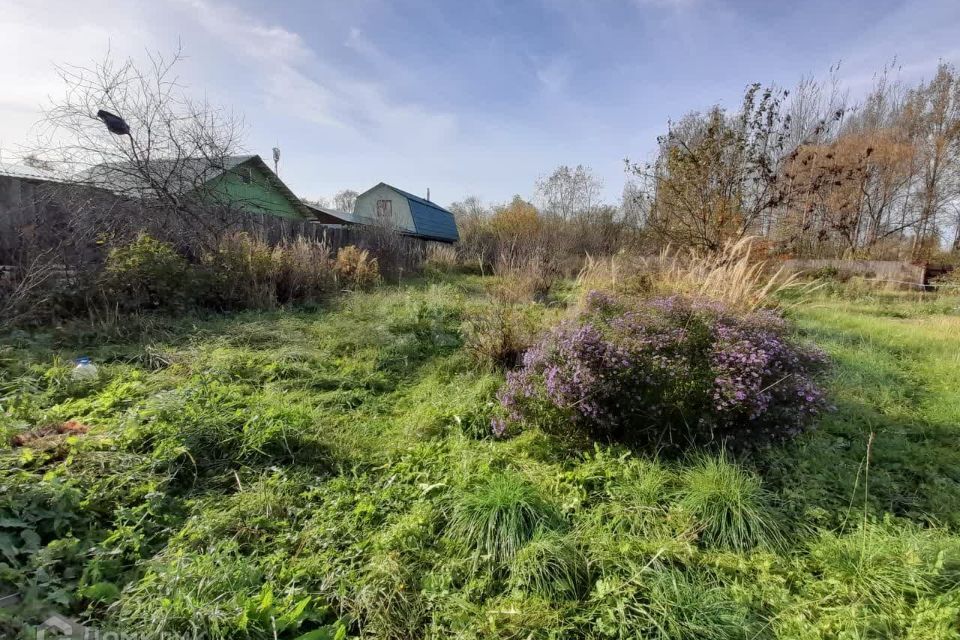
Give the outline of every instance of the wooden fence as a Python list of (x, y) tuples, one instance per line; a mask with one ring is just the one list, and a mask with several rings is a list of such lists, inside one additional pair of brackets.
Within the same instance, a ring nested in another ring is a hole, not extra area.
[(847, 276), (857, 276), (872, 280), (881, 281), (899, 288), (923, 289), (926, 284), (926, 267), (907, 262), (893, 261), (825, 259), (790, 259), (783, 262), (784, 270), (791, 273), (814, 273), (828, 269), (834, 270), (839, 274)]
[(137, 231), (145, 231), (158, 238), (173, 243), (187, 255), (198, 255), (209, 242), (222, 234), (244, 232), (261, 239), (272, 246), (299, 238), (325, 243), (334, 255), (341, 247), (353, 245), (366, 249), (377, 257), (384, 275), (390, 277), (419, 270), (434, 242), (403, 235), (389, 229), (366, 226), (329, 225), (242, 212), (211, 212), (210, 224), (200, 233), (174, 218), (161, 218), (136, 203), (120, 200), (101, 191), (13, 176), (0, 176), (0, 265), (20, 265), (40, 254), (49, 254), (66, 269), (73, 271), (95, 268), (102, 263), (109, 248), (130, 239)]

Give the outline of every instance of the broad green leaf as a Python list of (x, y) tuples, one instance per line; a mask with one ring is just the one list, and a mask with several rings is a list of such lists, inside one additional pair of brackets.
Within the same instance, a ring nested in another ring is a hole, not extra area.
[(32, 529), (25, 529), (20, 532), (20, 536), (25, 544), (24, 549), (35, 551), (39, 549), (42, 542), (40, 536)]

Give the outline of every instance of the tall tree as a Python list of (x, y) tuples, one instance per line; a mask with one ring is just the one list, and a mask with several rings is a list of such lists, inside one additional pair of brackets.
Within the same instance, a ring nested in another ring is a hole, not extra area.
[(574, 168), (562, 164), (549, 175), (538, 179), (535, 187), (536, 197), (542, 211), (546, 214), (566, 220), (588, 217), (600, 205), (600, 198), (603, 182), (595, 176), (589, 167), (578, 165)]
[(901, 234), (914, 222), (902, 216), (902, 205), (912, 173), (913, 147), (895, 128), (847, 133), (830, 144), (806, 145), (797, 152), (785, 172), (796, 188), (802, 190), (807, 197), (797, 199), (797, 214), (783, 218), (780, 232), (793, 249), (805, 254), (827, 255), (836, 253), (869, 251), (887, 238)]
[(632, 172), (644, 179), (651, 203), (648, 226), (664, 240), (711, 251), (719, 250), (727, 240), (736, 240), (752, 233), (764, 233), (772, 226), (774, 214), (791, 199), (793, 182), (782, 180), (781, 170), (789, 155), (787, 147), (792, 118), (781, 109), (788, 92), (754, 84), (747, 88), (740, 111), (731, 117), (718, 105), (704, 114), (694, 113), (671, 125), (667, 133), (659, 138), (659, 156), (653, 164), (629, 165)]
[(935, 242), (942, 232), (940, 225), (960, 194), (960, 79), (954, 66), (941, 63), (934, 78), (909, 93), (906, 100), (903, 117), (906, 128), (916, 148), (918, 176), (917, 195), (919, 212), (915, 234), (914, 253), (916, 258)]

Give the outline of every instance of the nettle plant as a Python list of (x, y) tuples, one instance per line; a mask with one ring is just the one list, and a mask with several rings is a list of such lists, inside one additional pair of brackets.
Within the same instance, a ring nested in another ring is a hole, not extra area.
[(738, 449), (762, 447), (800, 434), (826, 405), (823, 394), (811, 376), (827, 362), (823, 352), (788, 341), (786, 321), (773, 310), (739, 314), (716, 302), (674, 297), (632, 302), (599, 291), (588, 294), (584, 313), (576, 320), (561, 324), (525, 354), (521, 367), (510, 373), (498, 396), (505, 413), (492, 422), (493, 434), (503, 436), (532, 424), (552, 433), (670, 449), (715, 443)]

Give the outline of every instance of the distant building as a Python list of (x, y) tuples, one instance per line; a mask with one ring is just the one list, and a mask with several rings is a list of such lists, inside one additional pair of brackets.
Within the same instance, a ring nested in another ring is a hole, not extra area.
[(228, 156), (218, 163), (198, 158), (183, 158), (176, 160), (152, 160), (146, 166), (150, 181), (144, 175), (144, 171), (128, 163), (108, 163), (97, 165), (78, 174), (73, 178), (74, 182), (102, 189), (128, 198), (149, 199), (153, 193), (150, 180), (162, 185), (179, 195), (192, 195), (213, 205), (229, 207), (235, 210), (299, 220), (313, 220), (313, 213), (280, 179), (258, 155)]
[(311, 211), (314, 220), (320, 224), (329, 225), (339, 225), (346, 226), (358, 224), (362, 224), (354, 216), (352, 212), (347, 212), (341, 211), (322, 205), (307, 201), (303, 202)]
[(396, 188), (385, 183), (380, 183), (357, 197), (352, 217), (356, 224), (375, 224), (393, 227), (406, 235), (439, 242), (452, 243), (460, 240), (453, 213), (432, 202)]

